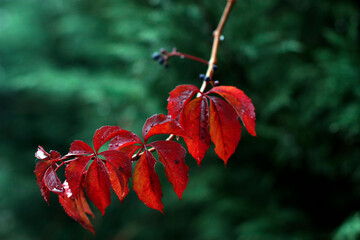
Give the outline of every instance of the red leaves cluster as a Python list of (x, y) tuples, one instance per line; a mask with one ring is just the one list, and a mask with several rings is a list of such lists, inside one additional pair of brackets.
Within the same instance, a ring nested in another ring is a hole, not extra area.
[[(198, 88), (192, 85), (182, 85), (175, 88), (170, 94), (168, 101), (168, 117), (162, 114), (152, 116), (145, 122), (142, 133), (144, 142), (135, 134), (115, 126), (105, 126), (97, 130), (93, 138), (93, 148), (83, 141), (76, 140), (71, 145), (69, 152), (64, 157), (54, 150), (48, 153), (40, 146), (35, 155), (38, 160), (35, 170), (37, 181), (44, 199), (48, 203), (50, 191), (56, 193), (66, 213), (88, 230), (94, 233), (94, 229), (87, 215), (94, 216), (89, 206), (85, 193), (90, 201), (104, 214), (107, 207), (111, 201), (111, 188), (122, 202), (129, 192), (128, 182), (132, 175), (132, 162), (137, 161), (133, 175), (133, 187), (139, 198), (149, 207), (163, 212), (162, 193), (160, 181), (155, 169), (155, 164), (159, 161), (164, 165), (167, 178), (172, 185), (175, 192), (180, 200), (188, 182), (188, 167), (185, 163), (186, 150), (178, 143), (169, 139), (152, 142), (148, 143), (149, 137), (160, 134), (170, 134), (183, 137), (189, 151), (200, 165), (212, 141), (215, 146), (215, 153), (226, 163), (235, 150), (241, 137), (241, 126), (238, 118), (240, 118), (249, 133), (255, 137), (255, 111), (250, 99), (239, 89), (229, 86), (214, 87), (208, 93), (201, 93)], [(65, 164), (65, 181), (61, 182), (57, 175), (57, 170)], [(108, 150), (100, 151), (103, 145), (109, 141)], [(153, 150), (158, 153), (158, 161), (152, 154)], [(211, 96), (215, 93), (221, 97)]]
[[(256, 136), (255, 129), (255, 109), (249, 98), (240, 90), (231, 86), (220, 86), (212, 88), (208, 93), (201, 93), (197, 87), (192, 85), (180, 85), (171, 92), (168, 101), (168, 111), (173, 119), (179, 120), (180, 124), (184, 129), (187, 134), (184, 139), (190, 153), (197, 161), (200, 165), (210, 145), (211, 140), (214, 144), (216, 153), (226, 164), (229, 158), (234, 152), (241, 137), (241, 126), (238, 117), (241, 119), (246, 129), (252, 136)], [(210, 94), (218, 94), (226, 100), (224, 100)], [(210, 101), (210, 109), (207, 102)], [(197, 95), (195, 99), (191, 99)]]

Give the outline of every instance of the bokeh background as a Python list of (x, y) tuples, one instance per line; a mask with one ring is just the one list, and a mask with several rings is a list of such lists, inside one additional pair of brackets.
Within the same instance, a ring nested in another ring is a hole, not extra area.
[(244, 131), (239, 146), (226, 167), (214, 154), (213, 148), (208, 152), (200, 168), (189, 155), (186, 160), (190, 168), (190, 181), (180, 202), (164, 176), (162, 166), (157, 166), (164, 192), (165, 215), (146, 207), (132, 191), (121, 205), (115, 196), (104, 217), (94, 208), (97, 219), (93, 221), (97, 235), (93, 236), (64, 213), (55, 196), (51, 196), (49, 208), (42, 198), (33, 173), (35, 162), (34, 154), (39, 144), (48, 150), (55, 149), (65, 154), (73, 140), (80, 139), (90, 143), (94, 130), (104, 125), (116, 125), (139, 134), (145, 119), (157, 113), (166, 113), (166, 100), (170, 91), (178, 84), (201, 84), (198, 75), (207, 69), (203, 64), (174, 58), (166, 70), (150, 58), (151, 54), (163, 47), (170, 50), (175, 46), (181, 51), (208, 59), (212, 42), (212, 31), (216, 26), (226, 0), (136, 0), (130, 1), (108, 0), (0, 0), (0, 239), (28, 240), (43, 239), (138, 239), (256, 240), (360, 239), (360, 35), (360, 1), (340, 0), (319, 1), (309, 0), (239, 0), (230, 16), (219, 51), (219, 68), (215, 76), (223, 85), (234, 85), (243, 90), (253, 101), (256, 108), (258, 137), (254, 138)]

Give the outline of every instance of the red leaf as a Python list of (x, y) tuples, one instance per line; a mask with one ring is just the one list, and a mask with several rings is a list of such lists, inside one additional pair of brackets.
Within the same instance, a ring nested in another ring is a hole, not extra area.
[(170, 95), (168, 99), (168, 103), (167, 110), (168, 108), (168, 113), (171, 117), (173, 119), (179, 120), (180, 118), (180, 114), (184, 108), (187, 103), (199, 92), (199, 90), (196, 86), (192, 85), (180, 85), (170, 92)]
[(210, 145), (210, 137), (208, 129), (209, 124), (208, 107), (207, 101), (205, 97), (201, 96), (201, 97), (196, 98), (186, 105), (182, 113), (180, 121), (181, 125), (184, 129), (187, 135), (184, 139), (187, 146), (190, 154), (196, 159), (198, 164), (201, 165), (201, 162), (207, 151)]
[(150, 144), (149, 145), (153, 146), (157, 151), (159, 156), (159, 160), (165, 167), (165, 172), (168, 179), (170, 183), (172, 183), (174, 191), (178, 196), (180, 200), (185, 189), (186, 189), (189, 178), (188, 173), (189, 167), (185, 164), (185, 160), (186, 150), (179, 143), (172, 141), (157, 141)]
[(48, 189), (45, 185), (43, 181), (43, 178), (46, 171), (46, 170), (54, 163), (50, 160), (46, 161), (39, 161), (36, 165), (35, 170), (34, 172), (37, 178), (37, 184), (38, 184), (42, 195), (46, 202), (49, 204), (49, 193), (50, 193)]
[(45, 201), (49, 204), (49, 190), (46, 186), (44, 180), (44, 176), (49, 167), (53, 166), (56, 162), (60, 161), (61, 157), (59, 153), (55, 151), (51, 151), (51, 154), (47, 153), (41, 146), (39, 146), (37, 152), (35, 153), (35, 157), (40, 160), (36, 165), (34, 172), (36, 176), (37, 180), (37, 184), (38, 184), (42, 195)]
[(65, 175), (68, 183), (71, 190), (74, 195), (77, 195), (80, 187), (82, 185), (83, 175), (85, 174), (87, 166), (92, 157), (93, 156), (79, 156), (79, 157), (75, 159), (75, 160), (68, 164), (65, 170)]
[(78, 140), (77, 140), (72, 143), (68, 154), (66, 155), (82, 155), (93, 154), (94, 152), (92, 148), (86, 143), (82, 141)]
[(122, 152), (113, 150), (109, 150), (101, 153), (99, 153), (107, 159), (106, 166), (109, 173), (110, 181), (113, 189), (121, 201), (125, 198), (129, 191), (128, 184), (129, 178), (131, 177), (131, 173), (132, 167), (130, 158), (126, 154)]
[(161, 134), (172, 134), (180, 136), (184, 136), (184, 131), (181, 127), (178, 122), (163, 114), (158, 114), (156, 115), (151, 116), (153, 117), (148, 118), (144, 125), (143, 130), (143, 134), (144, 142), (146, 143), (149, 138), (154, 135)]
[(96, 158), (90, 166), (87, 172), (86, 179), (86, 186), (85, 184), (87, 194), (89, 198), (101, 212), (103, 216), (106, 208), (111, 202), (111, 187), (110, 183), (109, 176), (103, 163), (101, 159)]
[(109, 150), (118, 150), (121, 148), (135, 144), (142, 144), (142, 142), (140, 138), (134, 133), (125, 130), (121, 130), (111, 141), (109, 145)]
[(129, 158), (131, 159), (134, 154), (141, 148), (141, 146), (135, 145), (130, 145), (128, 146), (122, 147), (118, 149), (120, 151), (126, 153)]
[(95, 234), (94, 228), (93, 227), (87, 215), (86, 214), (92, 215), (94, 218), (94, 216), (89, 206), (85, 197), (85, 195), (82, 189), (76, 197), (73, 196), (70, 189), (69, 188), (67, 182), (65, 181), (63, 185), (65, 190), (65, 194), (59, 195), (59, 201), (62, 206), (67, 214), (76, 221), (80, 223), (84, 228)]
[(43, 180), (46, 187), (51, 191), (55, 193), (59, 194), (64, 192), (64, 188), (63, 188), (62, 184), (57, 176), (55, 171), (53, 165), (49, 167), (48, 167), (44, 175)]
[(95, 134), (93, 138), (93, 141), (95, 152), (99, 152), (98, 151), (102, 145), (111, 139), (121, 130), (119, 127), (115, 126), (103, 126), (95, 132)]
[(241, 126), (236, 113), (232, 106), (223, 100), (217, 97), (210, 97), (210, 133), (211, 139), (215, 146), (215, 151), (220, 158), (224, 161), (226, 165), (229, 158), (235, 151), (239, 141), (241, 137)]
[(156, 160), (148, 150), (145, 150), (144, 154), (142, 154), (135, 168), (133, 179), (133, 187), (139, 198), (142, 201), (149, 207), (163, 212), (163, 205), (161, 201), (162, 193), (160, 181), (158, 176), (155, 171), (155, 166)]
[(214, 93), (218, 94), (223, 97), (226, 101), (230, 103), (235, 110), (242, 121), (246, 129), (252, 136), (256, 136), (255, 127), (255, 122), (256, 118), (255, 113), (255, 109), (252, 103), (250, 98), (244, 94), (244, 92), (232, 86), (219, 86), (211, 89), (207, 94)]
[(53, 159), (57, 159), (61, 158), (61, 156), (59, 152), (52, 150), (50, 152), (50, 158)]
[(40, 160), (46, 160), (51, 158), (49, 153), (48, 153), (40, 146), (38, 146), (38, 149), (36, 153), (35, 152), (35, 157)]

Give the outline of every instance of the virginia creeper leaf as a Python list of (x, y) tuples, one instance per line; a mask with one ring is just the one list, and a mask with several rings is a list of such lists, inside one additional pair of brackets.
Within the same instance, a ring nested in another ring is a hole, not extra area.
[(80, 156), (75, 159), (75, 160), (68, 164), (65, 170), (65, 175), (69, 186), (71, 190), (74, 195), (77, 195), (80, 187), (82, 185), (83, 175), (85, 174), (87, 166), (92, 157), (93, 156)]
[(121, 148), (135, 144), (142, 144), (142, 142), (140, 138), (134, 133), (125, 130), (121, 130), (110, 142), (109, 146), (109, 150), (118, 150)]
[(252, 103), (250, 98), (244, 94), (244, 92), (237, 88), (232, 86), (219, 86), (211, 89), (207, 94), (211, 93), (215, 93), (221, 96), (229, 103), (230, 103), (235, 110), (242, 121), (246, 129), (252, 136), (256, 136), (255, 127), (255, 122), (256, 118), (255, 113), (255, 109)]
[(103, 126), (95, 132), (95, 134), (93, 138), (93, 141), (95, 152), (99, 152), (98, 151), (102, 145), (111, 139), (121, 130), (119, 127), (115, 126)]
[(76, 197), (72, 194), (72, 193), (66, 181), (65, 181), (63, 185), (65, 190), (65, 194), (59, 195), (59, 202), (62, 206), (67, 214), (76, 221), (80, 223), (84, 228), (95, 234), (94, 228), (93, 227), (87, 215), (86, 214), (92, 215), (94, 219), (94, 216), (88, 204), (84, 193), (82, 189)]
[(45, 151), (41, 146), (39, 146), (37, 152), (35, 153), (35, 157), (40, 160), (36, 165), (34, 172), (36, 176), (37, 180), (37, 184), (38, 184), (42, 195), (45, 201), (49, 204), (49, 194), (50, 192), (44, 181), (44, 176), (48, 168), (52, 166), (58, 161), (59, 161), (61, 157), (59, 153), (55, 151), (51, 151), (51, 153), (50, 154)]
[(192, 85), (180, 85), (170, 92), (170, 95), (168, 99), (168, 103), (167, 110), (168, 108), (168, 113), (171, 117), (173, 119), (179, 120), (180, 118), (180, 114), (187, 103), (200, 91), (196, 86)]
[(43, 177), (45, 186), (51, 191), (58, 194), (65, 192), (61, 182), (57, 176), (55, 171), (53, 165), (49, 167), (48, 167)]
[(48, 161), (39, 161), (36, 165), (35, 170), (34, 172), (37, 178), (37, 184), (38, 184), (42, 195), (45, 201), (49, 204), (49, 195), (50, 191), (48, 189), (45, 185), (43, 179), (45, 173), (48, 168), (53, 164), (51, 160), (46, 160)]
[(45, 160), (51, 158), (49, 153), (46, 152), (43, 148), (44, 147), (38, 146), (38, 149), (36, 153), (35, 152), (35, 157), (40, 160)]
[(86, 192), (89, 198), (101, 212), (103, 216), (106, 208), (111, 202), (111, 186), (109, 176), (103, 163), (101, 159), (96, 158), (91, 164), (87, 172), (86, 177)]
[(86, 143), (82, 141), (78, 140), (76, 140), (71, 144), (70, 149), (68, 155), (82, 155), (93, 154), (94, 152), (92, 148)]
[(159, 134), (172, 134), (180, 136), (184, 136), (184, 131), (178, 122), (163, 114), (157, 114), (147, 119), (147, 120), (144, 125), (143, 130), (143, 134), (144, 142), (146, 143), (149, 138), (154, 135)]
[(229, 158), (234, 152), (236, 148), (241, 137), (241, 126), (237, 114), (233, 108), (228, 103), (221, 99), (217, 97), (210, 97), (210, 133), (211, 139), (215, 146), (215, 151), (219, 157), (223, 160), (226, 165)]
[(149, 207), (163, 212), (163, 205), (161, 201), (162, 193), (160, 181), (158, 176), (155, 171), (155, 166), (156, 160), (148, 150), (145, 150), (144, 154), (142, 154), (139, 160), (136, 165), (133, 177), (133, 187), (139, 198), (142, 201)]
[(53, 159), (60, 159), (61, 157), (60, 153), (56, 151), (51, 150), (50, 153), (50, 158)]
[(159, 160), (165, 167), (165, 171), (167, 178), (172, 185), (175, 192), (180, 200), (185, 189), (186, 189), (189, 178), (188, 174), (189, 168), (185, 163), (185, 159), (186, 151), (179, 143), (172, 141), (157, 141), (150, 144), (149, 145), (153, 146), (157, 151), (159, 156)]
[(111, 150), (100, 153), (107, 159), (106, 166), (109, 174), (111, 185), (114, 191), (122, 202), (124, 198), (125, 198), (129, 191), (128, 184), (129, 178), (131, 177), (131, 173), (132, 167), (130, 158), (125, 153), (118, 151), (112, 150)]
[(136, 145), (127, 145), (129, 146), (121, 147), (118, 149), (116, 149), (127, 154), (127, 156), (131, 159), (134, 154), (141, 148), (143, 147)]
[(180, 121), (181, 125), (187, 134), (187, 137), (184, 137), (184, 140), (188, 148), (189, 153), (194, 157), (199, 165), (201, 165), (201, 162), (207, 151), (210, 145), (210, 137), (208, 129), (209, 125), (209, 121), (208, 106), (206, 98), (203, 96), (194, 99), (186, 105), (181, 115)]

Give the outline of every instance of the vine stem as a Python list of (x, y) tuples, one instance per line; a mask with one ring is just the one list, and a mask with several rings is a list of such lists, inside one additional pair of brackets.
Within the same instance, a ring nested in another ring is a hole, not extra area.
[[(227, 21), (229, 14), (234, 4), (237, 0), (228, 0), (217, 27), (213, 32), (213, 39), (214, 37), (211, 53), (210, 60), (207, 62), (208, 66), (205, 79), (208, 77), (210, 78), (210, 82), (213, 83), (212, 78), (212, 77), (214, 73), (214, 65), (216, 65), (217, 61), (217, 57), (218, 49), (220, 42), (220, 37), (223, 31), (224, 26)], [(200, 93), (196, 94), (198, 98), (205, 90), (208, 85), (209, 81), (203, 81), (202, 85), (200, 89)], [(138, 160), (144, 153), (144, 152), (139, 153), (139, 152), (133, 156), (131, 160), (134, 161)], [(172, 134), (165, 140), (168, 141), (172, 140), (172, 139), (176, 136)], [(152, 152), (156, 149), (152, 147), (152, 148), (148, 149), (148, 151)], [(174, 55), (180, 56), (182, 55), (175, 54)], [(178, 53), (180, 54), (185, 55), (182, 53)], [(176, 53), (176, 48), (175, 51)], [(204, 61), (206, 60), (201, 60)]]
[(172, 48), (174, 49), (170, 52), (168, 52), (162, 48), (161, 53), (165, 55), (165, 59), (164, 59), (167, 64), (168, 59), (174, 56), (177, 56), (181, 58), (185, 58), (193, 60), (204, 64), (208, 65), (208, 61), (198, 57), (188, 54), (177, 51), (177, 49), (176, 48)]
[[(228, 0), (220, 20), (217, 27), (213, 32), (213, 37), (214, 37), (211, 54), (206, 74), (207, 75), (205, 76), (210, 78), (210, 82), (213, 83), (212, 76), (213, 78), (214, 68), (214, 64), (215, 66), (217, 62), (217, 58), (218, 48), (220, 43), (220, 39), (223, 29), (228, 18), (230, 12), (236, 0)], [(204, 92), (208, 84), (208, 81), (203, 81), (200, 91), (202, 93)], [(197, 97), (198, 97), (202, 94), (198, 94)]]

